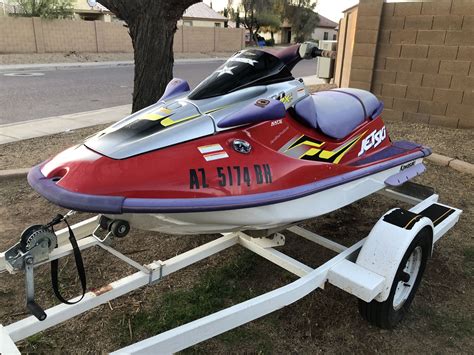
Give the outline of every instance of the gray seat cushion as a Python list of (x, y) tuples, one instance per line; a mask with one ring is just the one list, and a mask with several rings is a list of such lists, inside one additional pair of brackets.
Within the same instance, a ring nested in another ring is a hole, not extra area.
[(295, 107), (296, 113), (309, 125), (314, 128), (318, 128), (325, 134), (336, 139), (342, 139), (348, 135), (367, 118), (375, 119), (379, 114), (384, 106), (374, 95), (367, 91), (358, 89), (333, 89), (335, 90), (323, 91), (311, 95), (314, 111), (310, 107), (309, 102), (306, 98), (297, 103)]

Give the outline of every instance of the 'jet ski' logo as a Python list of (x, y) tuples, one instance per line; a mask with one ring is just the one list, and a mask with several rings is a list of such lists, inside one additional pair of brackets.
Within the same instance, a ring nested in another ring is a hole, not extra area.
[(381, 130), (377, 131), (376, 129), (363, 140), (361, 145), (361, 149), (358, 155), (359, 156), (363, 155), (365, 152), (372, 148), (376, 148), (386, 137), (386, 130), (385, 125)]

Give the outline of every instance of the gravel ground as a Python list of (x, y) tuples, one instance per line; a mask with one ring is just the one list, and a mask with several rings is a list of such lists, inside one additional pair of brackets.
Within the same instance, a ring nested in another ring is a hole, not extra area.
[[(358, 314), (356, 298), (332, 286), (314, 292), (297, 302), (274, 313), (196, 346), (186, 353), (253, 354), (313, 354), (322, 352), (332, 354), (350, 353), (363, 354), (385, 353), (390, 354), (423, 353), (456, 354), (470, 354), (474, 346), (474, 314), (471, 309), (474, 296), (473, 198), (472, 177), (428, 163), (428, 171), (416, 180), (434, 187), (441, 194), (441, 201), (464, 209), (464, 213), (459, 223), (437, 244), (412, 307), (405, 320), (393, 331), (382, 330), (368, 325)], [(214, 298), (207, 298), (206, 288), (215, 286), (200, 281), (203, 274), (214, 273), (221, 276), (223, 266), (231, 270), (245, 254), (241, 248), (234, 248), (174, 274), (156, 285), (138, 290), (46, 331), (18, 343), (23, 353), (54, 353), (75, 354), (108, 352), (154, 335), (164, 319), (181, 315), (177, 324), (193, 320), (194, 314), (187, 311), (191, 306), (186, 301), (190, 290), (200, 289), (203, 297), (194, 302), (227, 306), (240, 301), (241, 294), (252, 297), (293, 281), (293, 277), (262, 258), (254, 256), (244, 274), (232, 275), (233, 280), (220, 280), (228, 297), (221, 305), (219, 290)], [(25, 226), (36, 223), (43, 223), (62, 210), (44, 200), (30, 188), (24, 178), (5, 180), (0, 185), (0, 250), (4, 250), (15, 242)], [(382, 213), (399, 204), (382, 197), (372, 196), (315, 220), (304, 221), (305, 228), (329, 237), (344, 245), (349, 245), (366, 235)], [(114, 242), (114, 247), (140, 263), (163, 260), (214, 239), (213, 235), (193, 236), (173, 236), (133, 230), (129, 236)], [(89, 289), (99, 288), (111, 281), (129, 274), (133, 271), (98, 248), (83, 252)], [(0, 275), (0, 323), (5, 325), (26, 316), (24, 301), (24, 286), (22, 274), (12, 275), (5, 273)], [(334, 254), (286, 232), (286, 244), (281, 251), (313, 267), (320, 265)], [(57, 303), (51, 290), (48, 266), (44, 265), (36, 270), (37, 301), (45, 308)], [(80, 287), (72, 258), (61, 261), (61, 282), (69, 296), (78, 293)], [(170, 297), (175, 297), (174, 308), (165, 307), (170, 303)], [(229, 296), (229, 287), (240, 296)], [(75, 221), (88, 215), (82, 214), (74, 217)]]

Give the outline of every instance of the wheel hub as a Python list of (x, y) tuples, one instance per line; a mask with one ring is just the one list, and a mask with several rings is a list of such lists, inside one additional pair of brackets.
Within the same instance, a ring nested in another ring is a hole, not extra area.
[(417, 246), (413, 251), (407, 261), (404, 268), (402, 273), (399, 277), (393, 300), (393, 308), (396, 310), (400, 309), (404, 304), (408, 298), (413, 288), (417, 278), (420, 269), (422, 257), (422, 250), (421, 246)]

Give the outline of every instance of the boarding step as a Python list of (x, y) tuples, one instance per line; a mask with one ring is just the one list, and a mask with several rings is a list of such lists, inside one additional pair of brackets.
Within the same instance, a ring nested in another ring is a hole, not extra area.
[(385, 278), (354, 263), (348, 260), (343, 260), (333, 267), (332, 267), (328, 273), (328, 282), (337, 287), (367, 302), (371, 301), (381, 292), (384, 285)]
[(451, 228), (457, 223), (462, 212), (462, 210), (446, 205), (439, 203), (438, 202), (434, 203), (427, 201), (427, 203), (421, 203), (417, 205), (410, 209), (411, 212), (416, 213), (423, 216), (428, 218), (432, 221), (434, 226), (433, 237), (433, 243), (435, 243)]

